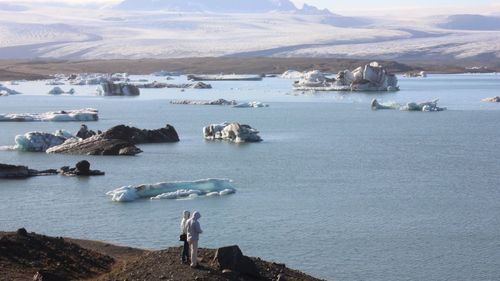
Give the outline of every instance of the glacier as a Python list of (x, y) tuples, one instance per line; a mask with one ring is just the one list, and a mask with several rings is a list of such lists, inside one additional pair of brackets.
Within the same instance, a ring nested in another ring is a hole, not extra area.
[(186, 199), (205, 196), (209, 197), (216, 196), (222, 196), (235, 193), (236, 191), (232, 184), (232, 180), (226, 179), (212, 179), (207, 179), (192, 181), (185, 181), (163, 182), (152, 184), (130, 185), (120, 187), (106, 193), (106, 195), (111, 196), (111, 200), (117, 202), (131, 202), (140, 199), (149, 199), (153, 200), (162, 199)]

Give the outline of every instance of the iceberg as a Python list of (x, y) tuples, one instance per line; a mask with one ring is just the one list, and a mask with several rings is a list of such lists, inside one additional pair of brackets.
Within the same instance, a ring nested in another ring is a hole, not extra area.
[(214, 124), (204, 127), (203, 130), (204, 138), (208, 140), (226, 140), (232, 142), (238, 143), (249, 142), (258, 142), (262, 141), (261, 137), (258, 135), (259, 131), (251, 127), (252, 126), (236, 123), (229, 123), (225, 122), (220, 124)]
[(377, 62), (373, 62), (362, 67), (359, 67), (352, 71), (348, 70), (339, 71), (335, 78), (327, 78), (324, 74), (317, 70), (312, 71), (305, 73), (299, 81), (294, 82), (294, 88), (297, 90), (333, 91), (395, 91), (399, 90), (397, 77), (393, 74), (389, 73), (386, 69)]
[(5, 96), (21, 94), (20, 92), (16, 91), (6, 87), (1, 84), (0, 85), (0, 96)]
[(255, 101), (251, 102), (245, 103), (240, 103), (233, 106), (235, 108), (256, 108), (265, 107), (269, 107), (269, 105), (261, 102)]
[(98, 121), (98, 110), (90, 108), (86, 109), (72, 110), (62, 111), (58, 111), (42, 113), (23, 113), (19, 114), (15, 113), (7, 114), (0, 114), (0, 122), (5, 122), (14, 121), (19, 122), (42, 121), (69, 122), (72, 121)]
[(377, 99), (373, 99), (371, 105), (372, 110), (389, 109), (395, 109), (403, 111), (421, 111), (426, 112), (443, 111), (447, 109), (444, 107), (442, 108), (437, 106), (438, 99), (431, 101), (424, 102), (418, 103), (412, 102), (405, 104), (407, 105), (403, 105), (396, 103), (378, 103)]
[(496, 97), (485, 98), (480, 101), (484, 102), (491, 102), (496, 103), (500, 102), (500, 96), (494, 96)]
[(282, 78), (285, 79), (302, 79), (304, 75), (304, 73), (294, 70), (288, 70), (279, 76)]
[(204, 83), (200, 81), (196, 83), (173, 84), (166, 83), (162, 83), (155, 81), (154, 81), (150, 83), (136, 84), (132, 84), (138, 88), (148, 88), (146, 89), (153, 88), (168, 88), (187, 89), (189, 88), (194, 89), (211, 89), (212, 87), (210, 84)]
[(106, 195), (111, 196), (111, 200), (117, 202), (131, 202), (140, 199), (150, 199), (154, 200), (159, 199), (185, 199), (204, 196), (222, 196), (235, 193), (236, 189), (232, 186), (232, 181), (227, 179), (203, 179), (205, 180), (189, 181), (163, 182), (154, 184), (148, 184), (123, 186), (106, 193)]
[(53, 79), (55, 80), (51, 80), (45, 83), (45, 85), (56, 86), (64, 85), (66, 84), (58, 79)]
[(140, 95), (140, 91), (138, 87), (132, 84), (124, 83), (119, 83), (117, 84), (111, 81), (107, 81), (100, 84), (100, 86), (96, 89), (97, 95), (108, 96), (136, 96)]
[(57, 130), (54, 134), (39, 132), (29, 132), (23, 135), (17, 135), (15, 138), (15, 143), (14, 148), (15, 150), (31, 152), (44, 152), (48, 149), (55, 146), (59, 145), (65, 142), (65, 141), (74, 137), (71, 133), (61, 130)]
[(197, 75), (191, 74), (186, 76), (188, 80), (197, 81), (261, 81), (263, 76), (259, 75), (246, 75), (230, 74), (226, 75), (222, 74), (214, 75)]
[(237, 105), (238, 103), (234, 100), (228, 101), (230, 100), (220, 99), (210, 101), (198, 100), (175, 100), (169, 102), (172, 104), (193, 105)]
[(111, 75), (105, 74), (95, 73), (91, 74), (87, 73), (82, 73), (80, 74), (73, 74), (68, 77), (68, 81), (69, 80), (71, 85), (100, 85), (101, 83), (105, 83), (112, 79)]
[(67, 94), (72, 95), (76, 92), (75, 91), (72, 87), (69, 91), (66, 92), (59, 87), (56, 86), (51, 90), (47, 93), (50, 95), (58, 95)]

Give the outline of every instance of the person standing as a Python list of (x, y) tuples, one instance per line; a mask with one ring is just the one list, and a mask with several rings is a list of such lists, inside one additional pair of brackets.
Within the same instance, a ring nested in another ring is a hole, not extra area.
[(187, 263), (189, 259), (189, 253), (188, 255), (189, 249), (189, 245), (187, 241), (187, 223), (190, 217), (190, 212), (188, 211), (184, 211), (183, 214), (180, 225), (181, 232), (180, 237), (180, 241), (183, 241), (183, 249), (181, 253), (181, 262), (183, 263)]
[(199, 235), (203, 232), (202, 231), (200, 224), (198, 220), (199, 219), (201, 218), (201, 214), (197, 211), (195, 211), (190, 219), (188, 220), (187, 225), (187, 240), (190, 246), (191, 252), (191, 262), (190, 266), (194, 268), (197, 267), (198, 260), (197, 259), (197, 255)]

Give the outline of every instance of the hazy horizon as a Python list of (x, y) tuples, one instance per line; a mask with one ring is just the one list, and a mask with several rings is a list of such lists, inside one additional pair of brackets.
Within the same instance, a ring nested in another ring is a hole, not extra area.
[[(459, 0), (455, 1), (447, 0), (435, 0), (437, 1), (425, 0), (421, 1), (417, 4), (392, 0), (379, 1), (375, 3), (368, 0), (362, 0), (354, 2), (346, 0), (339, 0), (334, 2), (327, 0), (291, 0), (299, 9), (305, 4), (314, 6), (320, 9), (328, 9), (334, 13), (350, 16), (382, 16), (386, 15), (397, 16), (410, 16), (421, 16), (447, 14), (473, 14), (500, 15), (500, 3), (488, 0), (479, 0), (472, 2), (465, 0)], [(0, 3), (5, 3), (11, 5), (34, 4), (49, 4), (82, 5), (97, 5), (102, 8), (107, 7), (111, 7), (124, 1), (122, 0), (21, 0), (14, 3), (9, 0), (0, 0)], [(411, 15), (406, 13), (411, 11)]]

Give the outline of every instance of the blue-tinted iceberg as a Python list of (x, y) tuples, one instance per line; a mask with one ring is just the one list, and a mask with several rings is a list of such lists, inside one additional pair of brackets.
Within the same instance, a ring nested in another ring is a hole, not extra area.
[(232, 181), (227, 179), (204, 179), (206, 180), (188, 181), (164, 182), (161, 183), (124, 186), (108, 192), (106, 194), (110, 196), (112, 201), (121, 202), (130, 202), (139, 199), (188, 199), (203, 196), (222, 196), (235, 193), (236, 189), (232, 186)]
[(57, 130), (54, 134), (39, 132), (30, 132), (23, 135), (17, 135), (15, 138), (15, 142), (14, 149), (16, 150), (34, 152), (44, 152), (50, 148), (64, 143), (67, 139), (74, 138), (74, 136), (68, 132), (61, 130)]

